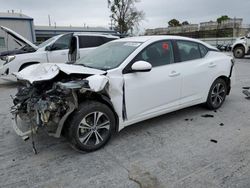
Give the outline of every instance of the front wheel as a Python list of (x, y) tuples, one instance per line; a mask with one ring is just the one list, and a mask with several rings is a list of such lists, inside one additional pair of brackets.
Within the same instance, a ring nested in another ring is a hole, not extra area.
[(226, 83), (223, 79), (219, 78), (216, 80), (215, 80), (210, 89), (207, 99), (206, 105), (209, 109), (214, 110), (220, 108), (224, 102), (226, 97), (228, 88)]
[(236, 47), (235, 47), (233, 51), (234, 57), (237, 58), (244, 58), (245, 52), (244, 51), (244, 47), (240, 46)]
[(79, 105), (78, 111), (74, 113), (68, 123), (69, 124), (68, 135), (70, 141), (73, 147), (80, 150), (87, 152), (98, 150), (106, 144), (110, 138), (115, 128), (115, 117), (111, 109), (106, 105), (99, 102), (92, 101), (88, 101)]

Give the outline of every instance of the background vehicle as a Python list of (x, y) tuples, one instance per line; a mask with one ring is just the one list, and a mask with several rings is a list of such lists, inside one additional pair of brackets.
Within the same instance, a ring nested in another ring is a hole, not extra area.
[(232, 48), (233, 53), (235, 58), (242, 58), (246, 55), (249, 55), (250, 53), (250, 33), (248, 33), (248, 35), (244, 37), (238, 38), (233, 45)]
[[(37, 128), (46, 128), (51, 136), (60, 137), (62, 130), (67, 134), (70, 141), (75, 148), (86, 151), (94, 151), (105, 145), (115, 131), (119, 131), (125, 127), (141, 121), (183, 108), (198, 104), (205, 103), (209, 109), (218, 109), (224, 103), (226, 96), (230, 93), (234, 62), (231, 57), (220, 52), (215, 48), (207, 44), (197, 40), (182, 37), (170, 36), (147, 36), (141, 37), (127, 38), (113, 41), (96, 48), (74, 64), (52, 64), (48, 63), (30, 66), (20, 72), (15, 74), (18, 79), (28, 83), (19, 90), (14, 100), (14, 114), (16, 119), (15, 130), (17, 130), (17, 117), (33, 121)], [(20, 136), (27, 136), (30, 132), (23, 133), (17, 132)]]
[(54, 37), (49, 39), (43, 43), (38, 46), (34, 45), (29, 41), (13, 31), (4, 27), (0, 27), (10, 35), (17, 41), (23, 44), (23, 47), (17, 50), (1, 53), (3, 54), (0, 58), (3, 62), (0, 66), (0, 75), (7, 75), (16, 72), (20, 71), (26, 67), (35, 64), (49, 62), (64, 63), (69, 62), (73, 62), (80, 58), (84, 56), (91, 50), (105, 43), (113, 40), (118, 39), (118, 37), (110, 35), (90, 33), (71, 33), (60, 35)]

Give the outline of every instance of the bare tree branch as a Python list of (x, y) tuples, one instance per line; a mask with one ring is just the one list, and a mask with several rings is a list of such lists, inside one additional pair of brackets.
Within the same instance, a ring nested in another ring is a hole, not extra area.
[(108, 8), (110, 9), (111, 13), (111, 18), (114, 22), (115, 26), (115, 30), (121, 33), (122, 34), (126, 34), (130, 31), (131, 32), (133, 31), (134, 27), (138, 27), (140, 22), (144, 19), (144, 12), (142, 11), (138, 11), (135, 6), (135, 2), (136, 3), (140, 2), (140, 0), (108, 0)]

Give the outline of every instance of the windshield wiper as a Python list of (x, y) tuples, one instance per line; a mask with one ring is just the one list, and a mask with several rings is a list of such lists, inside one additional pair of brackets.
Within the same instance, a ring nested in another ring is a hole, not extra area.
[(106, 71), (105, 69), (101, 68), (93, 67), (83, 64), (77, 64), (75, 65), (79, 65), (89, 68), (96, 69)]

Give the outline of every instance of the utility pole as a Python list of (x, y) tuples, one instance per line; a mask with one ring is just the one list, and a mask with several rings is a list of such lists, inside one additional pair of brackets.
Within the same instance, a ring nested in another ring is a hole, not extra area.
[(113, 27), (114, 25), (112, 17), (110, 15), (110, 21), (109, 26), (110, 24), (110, 30), (113, 30)]
[(51, 25), (51, 20), (50, 15), (48, 15), (49, 25), (50, 27)]

